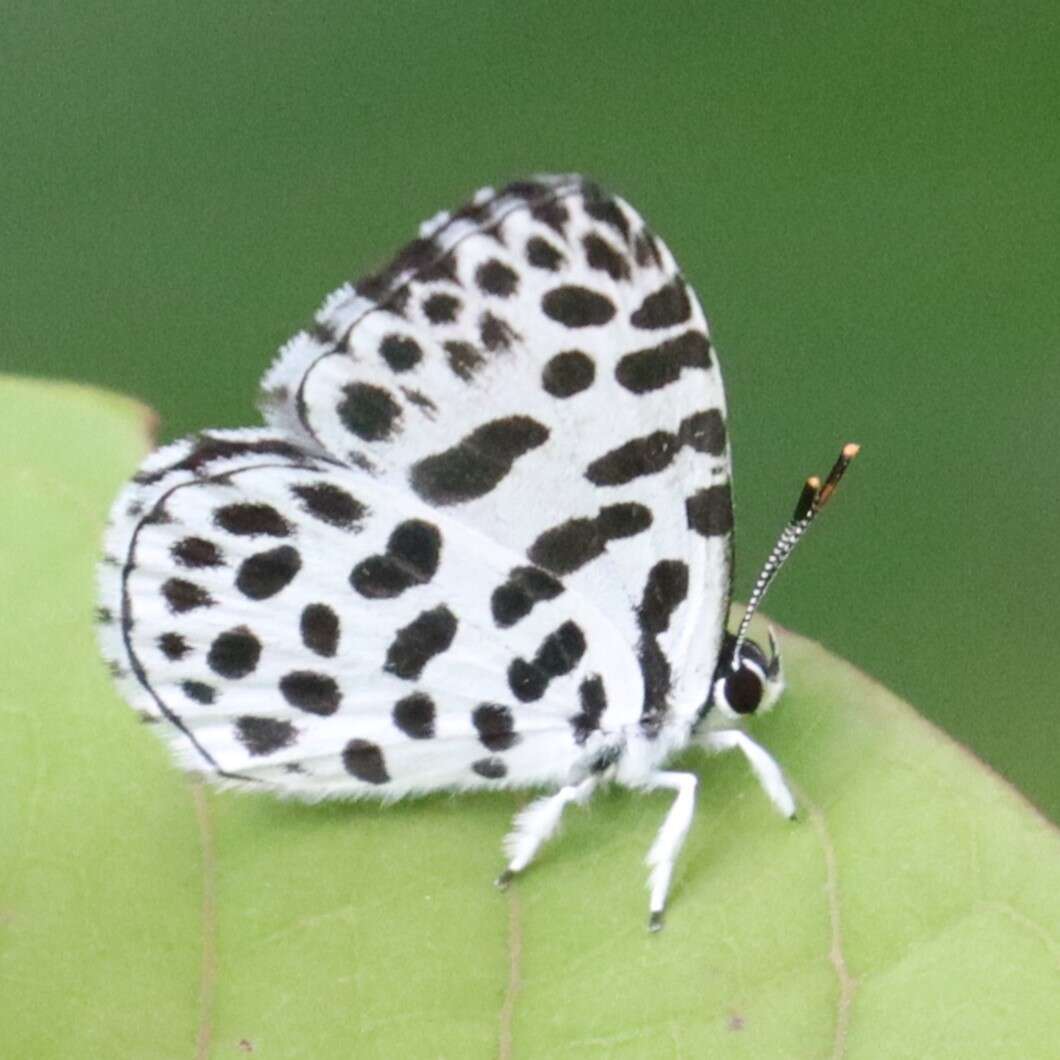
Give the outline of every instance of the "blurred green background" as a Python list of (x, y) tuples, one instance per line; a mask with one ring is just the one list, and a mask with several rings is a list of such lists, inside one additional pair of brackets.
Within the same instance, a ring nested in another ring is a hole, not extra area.
[(1054, 3), (528, 3), (205, 3), (200, 0), (84, 3), (2, 3), (0, 47), (0, 367), (7, 371), (79, 379), (135, 394), (161, 412), (163, 439), (200, 427), (255, 423), (255, 383), (277, 347), (305, 322), (328, 290), (381, 262), (437, 209), (456, 204), (476, 186), (542, 170), (587, 171), (634, 202), (668, 241), (703, 298), (727, 372), (738, 503), (738, 591), (743, 596), (807, 473), (825, 471), (840, 443), (853, 438), (865, 447), (841, 497), (780, 580), (767, 605), (775, 619), (822, 641), (899, 692), (1002, 771), (1053, 817), (1060, 817), (1056, 638), (1060, 238), (1060, 8)]

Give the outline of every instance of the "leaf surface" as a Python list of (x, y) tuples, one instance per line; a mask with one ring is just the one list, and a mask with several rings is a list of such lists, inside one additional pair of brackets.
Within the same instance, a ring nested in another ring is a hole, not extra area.
[(86, 388), (0, 378), (0, 561), (5, 586), (0, 642), (0, 817), (5, 853), (0, 865), (0, 1055), (38, 1058), (355, 1057), (1022, 1057), (1047, 1055), (1055, 1046), (1055, 1002), (1060, 990), (1060, 845), (1052, 828), (988, 769), (875, 682), (794, 633), (782, 637), (789, 691), (776, 712), (755, 722), (753, 732), (784, 764), (801, 800), (800, 821), (780, 820), (736, 757), (685, 759), (701, 776), (697, 816), (676, 876), (666, 931), (647, 934), (644, 858), (669, 799), (607, 790), (586, 810), (570, 810), (563, 834), (505, 895), (489, 886), (502, 864), (499, 843), (524, 795), (437, 797), (403, 804), (302, 806), (259, 796), (212, 793), (178, 775), (161, 744), (118, 699), (95, 648), (93, 571), (106, 508), (149, 444), (150, 413), (130, 401)]

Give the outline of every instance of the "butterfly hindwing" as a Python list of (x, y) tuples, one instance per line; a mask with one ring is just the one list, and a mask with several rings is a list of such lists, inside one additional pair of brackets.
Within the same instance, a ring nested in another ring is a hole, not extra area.
[(209, 432), (153, 455), (116, 509), (102, 582), (114, 619), (104, 638), (109, 655), (127, 662), (126, 689), (147, 716), (167, 721), (165, 732), (186, 765), (236, 782), (261, 783), (308, 798), (371, 792), (391, 797), (436, 788), (561, 781), (603, 727), (635, 722), (639, 709), (636, 659), (603, 616), (551, 575), (415, 497), (366, 473), (301, 449), (273, 431)]

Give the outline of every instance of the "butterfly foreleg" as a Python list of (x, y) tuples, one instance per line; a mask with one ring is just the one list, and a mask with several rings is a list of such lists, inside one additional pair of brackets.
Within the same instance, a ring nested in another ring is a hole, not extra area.
[(795, 801), (778, 764), (768, 752), (744, 733), (737, 730), (722, 730), (706, 734), (702, 739), (702, 745), (708, 749), (717, 752), (733, 749), (738, 749), (743, 753), (767, 796), (781, 815), (791, 819), (796, 815)]
[(541, 845), (557, 831), (565, 808), (572, 802), (582, 805), (589, 799), (601, 779), (601, 774), (594, 773), (577, 783), (567, 785), (554, 794), (537, 799), (515, 817), (511, 831), (504, 839), (504, 849), (509, 858), (509, 864), (496, 881), (497, 885), (503, 888), (532, 861)]

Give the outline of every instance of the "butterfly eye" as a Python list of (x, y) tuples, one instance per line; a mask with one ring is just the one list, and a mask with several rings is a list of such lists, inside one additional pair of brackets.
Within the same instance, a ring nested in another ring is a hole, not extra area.
[(762, 701), (763, 686), (761, 680), (752, 670), (745, 666), (741, 666), (728, 675), (725, 681), (725, 694), (727, 702), (731, 709), (740, 714), (749, 714), (754, 712)]

